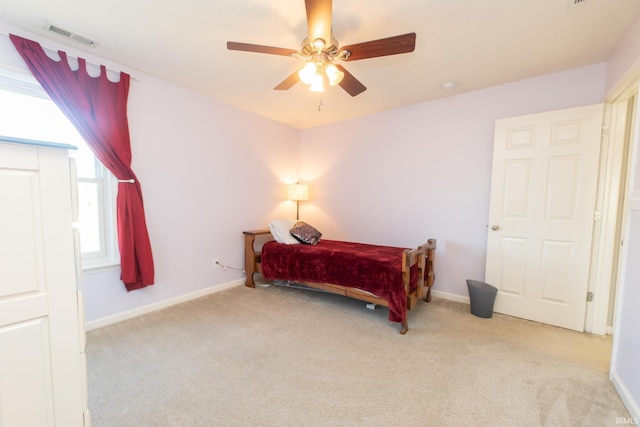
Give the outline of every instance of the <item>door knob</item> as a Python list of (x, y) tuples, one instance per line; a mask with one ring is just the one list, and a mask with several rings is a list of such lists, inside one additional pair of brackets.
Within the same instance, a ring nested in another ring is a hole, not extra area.
[(500, 229), (500, 226), (498, 225), (492, 225), (491, 228), (491, 230), (496, 231)]

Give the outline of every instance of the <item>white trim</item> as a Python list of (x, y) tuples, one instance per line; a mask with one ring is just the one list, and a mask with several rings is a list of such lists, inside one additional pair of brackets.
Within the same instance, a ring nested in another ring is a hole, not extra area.
[[(78, 183), (94, 183), (97, 187), (99, 200), (98, 205), (100, 209), (99, 216), (100, 247), (98, 251), (90, 253), (81, 253), (81, 268), (83, 272), (102, 270), (120, 266), (120, 256), (117, 239), (116, 210), (117, 188), (117, 181), (113, 174), (94, 156), (96, 177), (83, 179), (74, 174), (74, 185), (77, 194)], [(12, 92), (27, 97), (42, 99), (55, 105), (51, 99), (33, 76), (27, 71), (22, 71), (0, 64), (0, 89)], [(79, 140), (71, 142), (79, 146), (85, 144), (80, 135), (78, 135)], [(74, 127), (70, 122), (69, 126)], [(61, 117), (65, 116), (61, 112)], [(78, 203), (77, 198), (74, 203)]]
[(50, 100), (50, 98), (41, 86), (28, 70), (23, 70), (0, 63), (0, 89), (2, 89), (17, 92), (42, 99)]
[(117, 323), (159, 310), (181, 303), (206, 296), (212, 294), (237, 286), (245, 284), (245, 279), (243, 278), (229, 282), (178, 296), (143, 306), (124, 312), (90, 321), (85, 324), (86, 331), (89, 331)]
[[(66, 53), (68, 58), (75, 62), (79, 58), (85, 58), (88, 69), (94, 68), (98, 70), (101, 65), (105, 66), (109, 75), (118, 75), (123, 72), (129, 75), (132, 80), (139, 80), (138, 71), (119, 63), (103, 58), (99, 57), (82, 47), (76, 47), (70, 44), (68, 39), (63, 39), (52, 32), (42, 29), (35, 32), (26, 31), (8, 24), (0, 22), (0, 35), (5, 36), (9, 39), (9, 35), (13, 34), (17, 36), (37, 42), (44, 50), (57, 56), (57, 51), (62, 51)], [(26, 64), (24, 68), (28, 70)]]
[(82, 179), (78, 178), (78, 182), (83, 182), (94, 183), (98, 187), (100, 212), (99, 214), (100, 228), (100, 248), (97, 252), (82, 253), (82, 272), (92, 272), (109, 270), (115, 268), (120, 268), (120, 254), (118, 245), (116, 201), (117, 199), (117, 179), (96, 157), (95, 162), (95, 168), (98, 178), (92, 179)]
[(455, 294), (440, 291), (434, 290), (431, 291), (432, 296), (443, 299), (462, 303), (469, 304), (470, 304), (470, 300), (469, 297), (462, 296)]
[(623, 402), (625, 406), (629, 412), (635, 424), (640, 424), (640, 404), (634, 400), (633, 395), (629, 391), (622, 380), (615, 372), (610, 373), (610, 378), (612, 382)]
[(119, 257), (118, 259), (112, 263), (108, 263), (101, 265), (91, 266), (89, 267), (85, 265), (81, 265), (82, 274), (88, 274), (102, 272), (119, 269), (121, 268)]
[[(632, 394), (625, 385), (619, 375), (617, 364), (620, 352), (634, 352), (627, 346), (623, 345), (626, 343), (619, 341), (627, 337), (620, 337), (620, 329), (622, 326), (622, 313), (620, 308), (624, 297), (625, 287), (630, 286), (627, 282), (627, 270), (629, 250), (629, 244), (627, 243), (622, 250), (619, 268), (620, 274), (618, 278), (618, 286), (616, 290), (616, 296), (613, 339), (610, 370), (610, 378), (629, 412), (635, 417), (640, 417), (640, 408), (639, 403), (635, 401)], [(640, 108), (640, 96), (635, 101), (635, 106), (636, 116), (632, 124), (630, 147), (628, 157), (629, 165), (629, 169), (624, 207), (623, 230), (623, 241), (628, 242), (630, 239), (630, 219), (629, 195), (634, 189), (634, 182), (636, 182), (638, 155), (638, 151), (640, 148), (640, 120), (638, 120), (637, 115)], [(622, 350), (620, 346), (625, 346)]]
[[(127, 320), (181, 303), (206, 296), (212, 294), (237, 286), (244, 285), (246, 279), (242, 278), (221, 285), (217, 285), (197, 291), (172, 298), (113, 315), (90, 321), (85, 324), (85, 330), (89, 331), (97, 329)], [(468, 304), (470, 304), (470, 298), (450, 293), (435, 290), (431, 290), (432, 296), (443, 299)]]
[(601, 162), (600, 189), (597, 209), (602, 213), (601, 221), (594, 223), (594, 241), (590, 285), (590, 290), (593, 294), (593, 303), (587, 305), (587, 315), (585, 325), (585, 332), (602, 335), (613, 333), (609, 320), (612, 313), (615, 318), (615, 299), (611, 295), (619, 284), (620, 260), (623, 249), (620, 247), (622, 235), (619, 229), (624, 224), (624, 219), (620, 214), (624, 209), (625, 197), (621, 195), (621, 189), (628, 187), (629, 163), (630, 135), (627, 139), (627, 132), (633, 123), (629, 122), (630, 101), (638, 92), (638, 81), (631, 84), (608, 105), (605, 121), (609, 126), (609, 137), (603, 137), (603, 153)]
[(607, 330), (610, 307), (611, 282), (613, 273), (617, 266), (617, 259), (615, 255), (620, 243), (619, 237), (617, 233), (619, 223), (618, 216), (621, 208), (620, 189), (626, 177), (622, 176), (626, 141), (625, 132), (627, 125), (627, 101), (619, 100), (611, 104), (606, 103), (603, 124), (609, 127), (609, 132), (603, 132), (601, 140), (601, 154), (599, 166), (598, 189), (595, 210), (601, 216), (596, 221), (594, 213), (593, 238), (588, 291), (592, 292), (593, 298), (593, 303), (586, 303), (586, 311), (584, 331), (590, 333), (601, 335), (605, 335)]

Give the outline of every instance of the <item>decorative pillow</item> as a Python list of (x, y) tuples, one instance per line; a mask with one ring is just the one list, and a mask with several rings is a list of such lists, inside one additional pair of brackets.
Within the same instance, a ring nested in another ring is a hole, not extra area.
[(280, 219), (272, 220), (269, 224), (269, 228), (272, 235), (277, 242), (285, 244), (299, 244), (300, 242), (295, 238), (291, 235), (290, 230), (295, 224), (297, 220)]
[(322, 235), (319, 231), (310, 225), (302, 221), (298, 221), (290, 230), (290, 234), (294, 237), (301, 242), (314, 245), (318, 243)]

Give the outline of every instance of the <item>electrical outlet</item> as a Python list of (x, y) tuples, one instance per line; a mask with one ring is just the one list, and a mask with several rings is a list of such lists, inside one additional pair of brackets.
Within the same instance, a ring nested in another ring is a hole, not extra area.
[(214, 258), (213, 261), (213, 268), (214, 270), (220, 267), (219, 261), (220, 262), (219, 258)]

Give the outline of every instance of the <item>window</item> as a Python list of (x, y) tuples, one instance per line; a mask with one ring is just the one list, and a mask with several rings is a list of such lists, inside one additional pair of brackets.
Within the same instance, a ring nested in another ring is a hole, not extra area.
[(79, 148), (69, 153), (76, 161), (79, 210), (78, 226), (80, 233), (83, 271), (112, 267), (119, 264), (119, 256), (117, 248), (115, 202), (117, 182), (113, 176), (97, 159), (73, 126), (32, 76), (0, 68), (0, 135), (28, 139), (67, 143)]

